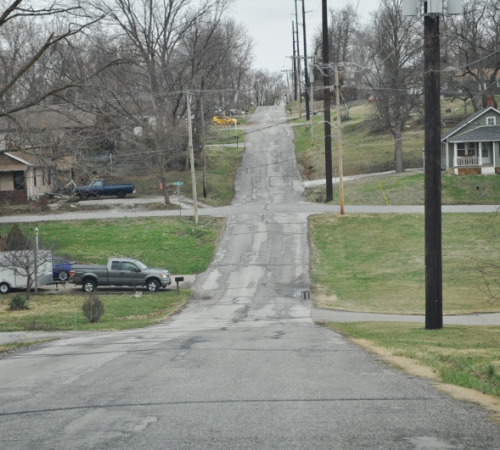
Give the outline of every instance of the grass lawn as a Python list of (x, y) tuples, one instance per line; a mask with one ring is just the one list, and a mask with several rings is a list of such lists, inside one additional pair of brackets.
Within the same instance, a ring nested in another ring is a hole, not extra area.
[(477, 390), (485, 394), (500, 397), (500, 326), (447, 326), (440, 330), (425, 330), (422, 325), (403, 323), (331, 323), (329, 327), (352, 338), (370, 341), (377, 347), (386, 348), (392, 355), (412, 359), (421, 365), (431, 367), (443, 382)]
[[(415, 314), (424, 314), (425, 307), (424, 216), (411, 214), (397, 215), (324, 215), (310, 217), (311, 267), (311, 276), (313, 287), (313, 298), (318, 306), (357, 311)], [(500, 303), (491, 303), (484, 292), (485, 284), (477, 268), (477, 262), (496, 262), (500, 253), (500, 239), (492, 237), (494, 232), (498, 237), (500, 220), (495, 221), (496, 215), (488, 214), (444, 214), (442, 218), (443, 266), (443, 310), (445, 314), (459, 314), (500, 311)]]
[[(394, 139), (390, 133), (371, 133), (369, 125), (367, 121), (374, 112), (374, 106), (365, 102), (356, 102), (350, 109), (349, 119), (342, 122), (343, 160), (343, 170), (345, 175), (376, 172), (394, 169)], [(310, 124), (305, 122), (305, 118), (290, 121), (294, 123), (304, 123), (300, 126), (294, 126), (296, 154), (304, 179), (318, 179), (325, 176), (324, 137), (323, 114), (317, 114), (314, 118), (314, 131), (315, 137), (314, 144), (311, 143), (311, 131)], [(424, 136), (423, 130), (415, 126), (403, 132), (403, 156), (406, 167), (422, 167), (422, 152)], [(338, 173), (338, 147), (336, 137), (336, 129), (332, 127), (332, 160), (333, 174)], [(332, 111), (332, 123), (336, 123), (335, 111)]]
[[(80, 263), (106, 264), (109, 257), (130, 257), (139, 259), (148, 266), (165, 268), (174, 274), (194, 274), (206, 270), (212, 258), (219, 235), (224, 225), (224, 219), (201, 216), (197, 225), (190, 217), (138, 218), (128, 218), (105, 220), (68, 221), (19, 224), (26, 235), (32, 235), (35, 227), (39, 227), (40, 245), (42, 249), (45, 242), (58, 244), (56, 253), (66, 254)], [(3, 223), (0, 227), (0, 235), (7, 236), (11, 226)]]
[[(219, 130), (214, 138), (213, 142), (219, 142), (221, 145), (206, 146), (207, 158), (207, 174), (206, 179), (207, 197), (203, 197), (203, 162), (200, 156), (196, 166), (197, 201), (213, 206), (223, 206), (231, 204), (234, 194), (234, 181), (237, 169), (241, 160), (244, 149), (243, 138), (239, 139), (239, 147), (223, 147), (224, 142), (236, 143), (234, 130), (231, 135), (223, 130)], [(177, 188), (171, 183), (179, 181), (184, 182), (180, 189), (180, 194), (192, 199), (192, 183), (190, 170), (172, 171), (168, 173), (170, 200), (174, 209), (177, 201)], [(139, 195), (162, 195), (156, 177), (132, 176), (129, 180), (136, 185)], [(243, 131), (237, 130), (236, 135), (241, 136)]]
[[(424, 195), (424, 173), (404, 172), (406, 173), (385, 175), (344, 182), (344, 202), (349, 205), (385, 205), (386, 201), (380, 188), (382, 187), (391, 205), (423, 205), (425, 200)], [(459, 176), (443, 174), (441, 181), (442, 190), (441, 195), (443, 205), (491, 205), (500, 204), (500, 177), (491, 175), (475, 175)], [(325, 185), (306, 189), (307, 200), (314, 202), (324, 200)], [(334, 186), (334, 195), (333, 204), (338, 204), (338, 196), (336, 186)]]
[(151, 293), (144, 292), (141, 298), (135, 298), (134, 292), (119, 294), (98, 294), (105, 307), (105, 312), (98, 323), (90, 324), (82, 312), (82, 306), (85, 299), (85, 293), (73, 293), (69, 295), (60, 294), (32, 295), (28, 310), (14, 311), (7, 310), (12, 294), (0, 296), (0, 331), (44, 330), (48, 331), (61, 330), (74, 330), (76, 304), (76, 330), (117, 330), (142, 327), (157, 323), (176, 311), (180, 310), (190, 297), (191, 292), (184, 290), (177, 295), (176, 289)]

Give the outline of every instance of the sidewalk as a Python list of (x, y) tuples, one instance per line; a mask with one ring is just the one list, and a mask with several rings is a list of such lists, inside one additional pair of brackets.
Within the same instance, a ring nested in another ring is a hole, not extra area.
[[(316, 322), (404, 322), (425, 323), (425, 315), (377, 314), (379, 313), (367, 313), (343, 311), (312, 307), (311, 314), (311, 318)], [(443, 316), (443, 321), (444, 325), (500, 325), (500, 313), (485, 313), (481, 314), (459, 315)]]

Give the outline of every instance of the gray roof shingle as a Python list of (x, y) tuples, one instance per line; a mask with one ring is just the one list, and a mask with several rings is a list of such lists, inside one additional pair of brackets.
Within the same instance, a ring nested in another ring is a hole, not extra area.
[(454, 136), (447, 141), (451, 143), (458, 142), (483, 142), (500, 141), (500, 126), (482, 126), (467, 132)]
[(487, 112), (487, 111), (492, 110), (500, 114), (495, 108), (491, 107), (487, 107), (479, 110), (449, 130), (441, 136), (441, 140), (443, 141), (447, 139), (451, 136), (458, 132), (460, 129), (469, 124), (479, 117)]

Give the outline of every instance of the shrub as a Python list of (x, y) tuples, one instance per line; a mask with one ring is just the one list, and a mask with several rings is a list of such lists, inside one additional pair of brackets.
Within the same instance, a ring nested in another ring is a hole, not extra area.
[(105, 310), (104, 304), (100, 300), (98, 294), (91, 294), (84, 302), (82, 307), (83, 313), (90, 323), (94, 323), (98, 322), (102, 315), (104, 314)]
[(17, 294), (12, 297), (10, 301), (9, 310), (24, 310), (29, 309), (28, 302), (25, 296), (21, 294)]

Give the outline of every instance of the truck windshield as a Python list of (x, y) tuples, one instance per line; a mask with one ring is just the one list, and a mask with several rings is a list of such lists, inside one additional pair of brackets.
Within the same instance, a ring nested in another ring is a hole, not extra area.
[(135, 261), (136, 265), (142, 270), (145, 270), (149, 268), (144, 264), (138, 261)]

